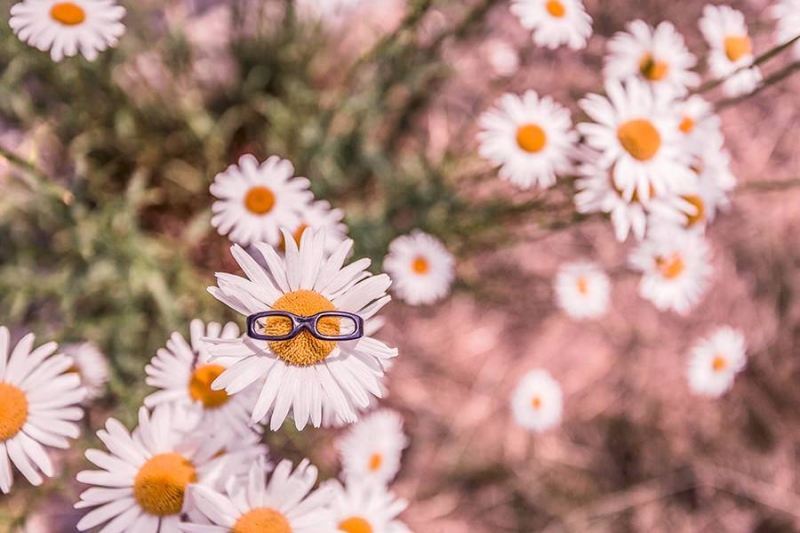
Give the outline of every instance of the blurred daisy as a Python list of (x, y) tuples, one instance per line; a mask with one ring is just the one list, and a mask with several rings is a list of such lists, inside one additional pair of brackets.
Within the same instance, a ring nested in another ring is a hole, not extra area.
[(97, 58), (99, 52), (116, 45), (120, 36), (125, 32), (125, 26), (120, 22), (126, 12), (125, 8), (119, 5), (113, 0), (74, 0), (70, 1), (48, 0), (24, 0), (11, 7), (10, 26), (22, 41), (42, 51), (50, 51), (51, 58), (57, 62), (64, 58), (73, 56), (80, 52), (87, 60), (92, 61)]
[(575, 262), (560, 266), (555, 281), (556, 302), (570, 316), (577, 319), (590, 318), (597, 318), (605, 314), (608, 308), (610, 289), (610, 282), (608, 276), (596, 264), (587, 262)]
[(384, 409), (372, 413), (350, 428), (336, 443), (342, 462), (342, 473), (346, 483), (359, 482), (375, 482), (379, 484), (387, 484), (393, 480), (400, 468), (402, 452), (408, 445), (408, 440), (403, 431), (403, 420), (399, 413)]
[[(776, 36), (779, 43), (786, 43), (800, 36), (800, 0), (779, 0), (776, 4), (772, 6), (771, 11), (773, 17), (777, 22)], [(795, 57), (800, 58), (800, 40), (798, 40), (792, 46)]]
[(106, 356), (92, 343), (87, 343), (63, 345), (62, 352), (73, 360), (73, 366), (67, 371), (77, 373), (86, 392), (84, 403), (104, 395), (106, 385), (109, 379), (109, 371)]
[[(382, 397), (381, 380), (385, 370), (383, 362), (396, 356), (398, 351), (367, 335), (352, 341), (322, 341), (303, 331), (291, 340), (269, 342), (253, 340), (246, 336), (235, 340), (209, 339), (209, 352), (215, 357), (231, 357), (237, 360), (211, 385), (214, 390), (225, 389), (228, 394), (237, 394), (255, 381), (265, 379), (251, 417), (253, 423), (263, 420), (271, 411), (270, 427), (276, 431), (290, 415), (298, 429), (304, 428), (309, 421), (316, 427), (320, 426), (325, 410), (349, 424), (357, 419), (357, 409), (369, 406), (370, 396)], [(347, 239), (326, 259), (325, 254), (325, 232), (304, 231), (298, 248), (290, 234), (285, 231), (286, 255), (281, 258), (272, 246), (257, 242), (254, 247), (264, 258), (266, 269), (239, 246), (232, 246), (232, 254), (248, 278), (222, 273), (217, 274), (218, 287), (209, 287), (209, 292), (231, 308), (245, 315), (271, 310), (287, 311), (303, 317), (334, 310), (356, 313), (364, 320), (366, 330), (374, 316), (391, 298), (385, 293), (392, 281), (386, 274), (374, 276), (366, 271), (371, 260), (361, 259), (341, 268), (354, 243)], [(338, 322), (331, 325), (337, 334), (342, 326)]]
[(406, 509), (408, 504), (405, 500), (398, 498), (383, 485), (366, 482), (351, 481), (345, 487), (336, 481), (332, 481), (327, 483), (334, 488), (334, 496), (331, 506), (334, 522), (337, 526), (337, 530), (346, 533), (411, 533), (407, 526), (395, 518)]
[(728, 6), (705, 5), (699, 24), (700, 30), (711, 49), (708, 62), (712, 75), (719, 78), (726, 78), (722, 86), (724, 93), (729, 96), (735, 96), (749, 93), (757, 87), (763, 77), (758, 67), (744, 68), (752, 65), (754, 59), (752, 43), (750, 39), (743, 13)]
[(689, 364), (688, 373), (689, 384), (692, 391), (699, 395), (718, 397), (725, 393), (732, 387), (736, 374), (742, 370), (746, 363), (746, 353), (745, 339), (741, 332), (726, 326), (718, 329), (709, 337), (700, 341), (692, 349), (691, 360)]
[(383, 268), (394, 281), (393, 292), (402, 300), (411, 305), (429, 304), (448, 296), (455, 274), (454, 269), (455, 259), (437, 238), (418, 230), (413, 230), (410, 235), (397, 237), (389, 244), (389, 252), (383, 263)]
[(32, 485), (38, 486), (44, 481), (42, 476), (53, 477), (55, 469), (43, 445), (63, 449), (69, 448), (67, 438), (76, 438), (79, 434), (78, 422), (83, 416), (83, 410), (78, 406), (86, 394), (77, 375), (68, 371), (74, 362), (64, 354), (55, 354), (58, 344), (50, 342), (34, 349), (34, 334), (25, 335), (12, 349), (10, 345), (10, 333), (6, 327), (0, 325), (0, 491), (5, 494), (9, 492), (13, 484), (12, 463)]
[(621, 190), (625, 199), (632, 199), (635, 192), (642, 199), (690, 187), (694, 178), (689, 166), (689, 155), (682, 147), (675, 114), (665, 98), (656, 94), (645, 82), (632, 78), (624, 85), (611, 80), (606, 83), (607, 98), (592, 93), (580, 101), (580, 105), (596, 123), (581, 123), (576, 127), (586, 138), (587, 145), (601, 153), (596, 165), (605, 168), (611, 168), (615, 187)]
[(701, 154), (710, 142), (721, 147), (723, 139), (721, 131), (721, 121), (718, 115), (713, 111), (713, 107), (699, 95), (694, 95), (676, 103), (674, 109), (679, 119), (678, 127), (685, 149), (694, 154)]
[(221, 235), (228, 235), (231, 241), (245, 246), (258, 242), (264, 242), (277, 247), (281, 241), (280, 228), (298, 228), (301, 222), (301, 213), (306, 210), (313, 197), (312, 193), (308, 190), (309, 182), (306, 178), (294, 177), (294, 167), (289, 161), (273, 156), (259, 164), (254, 156), (246, 154), (239, 159), (238, 165), (232, 165), (216, 176), (210, 188), (212, 195), (219, 199), (212, 204), (213, 215), (211, 222)]
[(517, 424), (522, 427), (533, 431), (537, 433), (541, 433), (559, 425), (562, 417), (563, 403), (562, 391), (559, 383), (552, 378), (549, 373), (543, 370), (534, 370), (523, 376), (513, 394), (511, 401), (512, 413)]
[(483, 51), (490, 66), (497, 77), (509, 77), (515, 74), (519, 70), (520, 64), (520, 57), (517, 49), (510, 43), (504, 40), (498, 39), (493, 39), (486, 41), (483, 47)]
[(479, 124), (481, 131), (478, 135), (480, 155), (499, 168), (500, 177), (524, 190), (537, 185), (546, 188), (555, 184), (557, 175), (571, 171), (570, 156), (578, 136), (573, 130), (569, 111), (548, 96), (541, 98), (532, 89), (521, 96), (506, 93), (496, 102), (495, 106), (480, 117)]
[(632, 78), (639, 78), (662, 90), (668, 91), (674, 95), (685, 95), (688, 88), (699, 85), (700, 76), (690, 70), (696, 65), (696, 57), (688, 51), (683, 38), (670, 22), (662, 22), (654, 30), (642, 20), (634, 20), (626, 25), (627, 32), (617, 32), (608, 43), (609, 54), (605, 59), (604, 74), (605, 78), (623, 81)]
[(324, 485), (317, 490), (312, 490), (317, 480), (318, 470), (305, 459), (292, 472), (292, 463), (284, 459), (269, 476), (265, 468), (259, 463), (251, 465), (247, 482), (227, 484), (225, 495), (206, 487), (197, 485), (191, 488), (191, 494), (199, 510), (212, 525), (198, 519), (179, 525), (181, 531), (194, 533), (311, 533), (334, 532), (335, 527), (329, 505), (334, 493), (334, 486)]
[(581, 0), (514, 0), (511, 7), (512, 13), (518, 17), (523, 27), (533, 32), (533, 40), (537, 45), (553, 49), (563, 45), (575, 50), (584, 48), (592, 32), (592, 19), (586, 12)]
[(702, 235), (670, 227), (662, 227), (650, 232), (648, 236), (631, 255), (630, 260), (632, 267), (643, 273), (639, 288), (640, 296), (650, 301), (660, 310), (672, 310), (680, 314), (686, 314), (695, 306), (707, 289), (712, 271), (710, 263), (710, 251), (708, 245)]
[(147, 384), (160, 390), (145, 398), (144, 403), (149, 408), (173, 402), (187, 407), (192, 406), (200, 411), (202, 418), (201, 424), (209, 430), (240, 434), (250, 432), (248, 424), (257, 391), (252, 385), (236, 396), (229, 395), (223, 390), (213, 390), (210, 385), (234, 362), (221, 357), (212, 362), (202, 338), (235, 339), (239, 337), (239, 327), (231, 321), (224, 326), (211, 321), (207, 326), (197, 318), (190, 323), (191, 344), (187, 343), (180, 333), (174, 332), (168, 341), (166, 347), (158, 350), (157, 354), (145, 368)]
[(96, 486), (83, 492), (76, 508), (95, 508), (87, 513), (76, 526), (80, 532), (106, 523), (103, 531), (167, 532), (176, 531), (182, 513), (196, 514), (197, 510), (186, 496), (187, 487), (193, 484), (217, 486), (223, 477), (242, 475), (258, 456), (257, 452), (249, 455), (229, 456), (220, 447), (219, 441), (186, 432), (187, 427), (197, 427), (200, 419), (176, 406), (157, 407), (151, 414), (143, 406), (139, 412), (139, 426), (130, 434), (121, 423), (112, 418), (106, 422), (106, 429), (98, 431), (97, 435), (111, 453), (93, 449), (87, 450), (86, 458), (101, 469), (81, 472), (77, 475), (78, 482)]
[[(302, 235), (309, 228), (316, 231), (322, 230), (326, 231), (326, 249), (329, 253), (336, 249), (347, 237), (348, 227), (343, 223), (344, 213), (341, 209), (332, 209), (330, 203), (326, 201), (316, 201), (311, 203), (300, 212), (300, 224), (292, 228), (292, 233), (295, 243), (299, 245)], [(281, 249), (285, 250), (285, 242), (281, 238)]]

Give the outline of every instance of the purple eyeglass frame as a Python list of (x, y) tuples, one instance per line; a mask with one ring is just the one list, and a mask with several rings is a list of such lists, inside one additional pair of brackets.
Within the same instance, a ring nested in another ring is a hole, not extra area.
[[(364, 319), (357, 314), (341, 311), (325, 311), (309, 316), (302, 316), (284, 311), (266, 311), (248, 315), (247, 320), (247, 334), (250, 338), (267, 341), (285, 341), (294, 338), (304, 330), (308, 331), (315, 338), (325, 341), (346, 341), (359, 339), (364, 336)], [(292, 331), (285, 335), (275, 336), (258, 333), (255, 328), (257, 320), (270, 317), (282, 317), (290, 319), (292, 323)], [(327, 317), (352, 319), (356, 326), (354, 332), (344, 335), (325, 335), (319, 332), (317, 325), (319, 320)]]

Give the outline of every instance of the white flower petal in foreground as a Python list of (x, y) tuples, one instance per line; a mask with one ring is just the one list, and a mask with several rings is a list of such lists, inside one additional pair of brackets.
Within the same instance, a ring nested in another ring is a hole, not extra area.
[(454, 276), (455, 259), (437, 238), (418, 230), (413, 230), (410, 235), (397, 237), (389, 244), (389, 252), (383, 263), (383, 268), (393, 279), (393, 292), (403, 301), (411, 305), (431, 304), (449, 295)]
[(519, 426), (537, 433), (541, 433), (557, 426), (561, 422), (563, 407), (563, 395), (559, 383), (552, 378), (549, 373), (543, 370), (533, 370), (525, 375), (520, 381), (511, 398), (511, 409), (515, 421)]
[(596, 264), (587, 262), (576, 262), (567, 264), (559, 268), (555, 281), (556, 302), (570, 316), (577, 319), (590, 318), (597, 318), (605, 314), (608, 307), (610, 291), (610, 282), (608, 276)]
[(642, 273), (639, 289), (640, 296), (650, 301), (660, 310), (672, 310), (680, 314), (686, 314), (696, 305), (707, 290), (712, 271), (709, 246), (701, 234), (686, 231), (676, 227), (659, 227), (650, 232), (647, 239), (634, 250), (630, 258), (631, 266)]
[(678, 127), (679, 120), (670, 101), (642, 81), (632, 78), (624, 85), (611, 80), (606, 83), (606, 97), (591, 93), (580, 102), (581, 106), (596, 123), (579, 123), (576, 128), (584, 135), (589, 146), (600, 153), (596, 166), (611, 169), (616, 188), (622, 192), (624, 198), (630, 200), (636, 195), (643, 203), (654, 196), (669, 192), (677, 192), (691, 186), (695, 178), (690, 169), (690, 153), (684, 149)]
[(336, 481), (332, 481), (328, 484), (334, 488), (334, 496), (331, 508), (335, 524), (340, 532), (349, 533), (411, 533), (407, 526), (396, 518), (407, 508), (408, 502), (403, 499), (398, 498), (383, 485), (366, 482), (352, 481), (343, 486)]
[(68, 372), (73, 361), (65, 355), (55, 353), (58, 345), (52, 341), (34, 349), (34, 334), (27, 334), (12, 348), (10, 344), (10, 333), (6, 327), (0, 325), (0, 493), (9, 493), (13, 483), (12, 463), (32, 485), (41, 485), (44, 477), (52, 477), (55, 473), (54, 467), (43, 445), (64, 449), (68, 448), (68, 438), (75, 439), (79, 434), (78, 422), (83, 416), (83, 410), (78, 406), (86, 394), (80, 383), (79, 375)]
[(218, 323), (212, 322), (207, 325), (195, 318), (190, 324), (191, 346), (179, 332), (174, 332), (168, 341), (166, 347), (158, 350), (157, 354), (145, 368), (147, 385), (161, 389), (145, 398), (144, 403), (149, 408), (170, 403), (176, 403), (186, 407), (194, 406), (202, 415), (202, 425), (212, 431), (242, 435), (251, 431), (248, 425), (257, 394), (256, 387), (252, 385), (237, 395), (229, 395), (223, 390), (212, 390), (211, 385), (234, 361), (219, 358), (212, 362), (202, 338), (238, 339), (240, 330), (235, 323), (227, 323), (224, 327)]
[[(794, 39), (800, 35), (800, 0), (778, 0), (778, 2), (772, 6), (771, 11), (772, 16), (777, 21), (776, 36), (777, 43), (786, 43)], [(792, 45), (793, 53), (796, 58), (800, 59), (800, 39)]]
[[(324, 410), (350, 424), (357, 419), (357, 410), (369, 406), (371, 396), (382, 397), (381, 380), (385, 371), (384, 362), (396, 356), (398, 351), (367, 335), (352, 341), (322, 341), (303, 331), (296, 337), (286, 341), (269, 342), (253, 340), (246, 336), (236, 340), (209, 339), (209, 352), (215, 357), (231, 357), (237, 359), (211, 386), (235, 395), (257, 380), (265, 379), (251, 419), (255, 423), (270, 415), (270, 427), (276, 431), (289, 416), (293, 418), (297, 428), (302, 430), (310, 421), (316, 428), (321, 425)], [(280, 257), (274, 248), (264, 243), (256, 243), (254, 247), (264, 258), (266, 269), (239, 246), (232, 247), (232, 254), (248, 278), (222, 273), (217, 274), (218, 287), (209, 287), (209, 293), (244, 316), (270, 310), (280, 310), (304, 316), (335, 310), (356, 313), (363, 319), (367, 330), (374, 316), (391, 298), (385, 293), (392, 281), (386, 274), (374, 276), (366, 271), (371, 261), (362, 259), (342, 267), (354, 243), (347, 239), (326, 259), (325, 232), (304, 231), (298, 248), (290, 234), (285, 231), (286, 257)], [(268, 322), (267, 327), (281, 328), (282, 322)], [(333, 332), (339, 332), (340, 323), (329, 324)]]
[(533, 31), (533, 40), (537, 45), (553, 49), (563, 45), (575, 50), (584, 48), (592, 32), (592, 18), (586, 13), (582, 0), (514, 0), (510, 10), (519, 18), (523, 27)]
[(210, 188), (212, 195), (219, 199), (212, 204), (212, 224), (221, 235), (228, 235), (231, 241), (246, 246), (256, 242), (264, 242), (277, 247), (281, 241), (280, 228), (297, 228), (301, 221), (301, 213), (307, 209), (313, 197), (312, 193), (308, 190), (309, 182), (306, 178), (294, 177), (294, 167), (289, 161), (273, 156), (260, 164), (253, 155), (245, 154), (239, 160), (238, 165), (232, 165), (216, 176)]
[(718, 329), (710, 337), (700, 340), (692, 349), (691, 358), (688, 369), (689, 384), (692, 391), (699, 395), (718, 397), (725, 393), (732, 387), (736, 374), (742, 370), (746, 363), (746, 350), (745, 339), (741, 332), (726, 326)]
[(73, 365), (70, 370), (77, 373), (80, 377), (81, 383), (86, 390), (86, 396), (84, 402), (97, 398), (103, 395), (107, 383), (109, 379), (109, 372), (107, 360), (104, 354), (91, 342), (84, 343), (64, 345), (62, 349), (64, 354), (72, 359)]
[(569, 111), (548, 96), (540, 98), (535, 91), (529, 90), (521, 96), (506, 94), (499, 98), (494, 107), (482, 115), (479, 120), (481, 131), (478, 135), (481, 156), (500, 168), (500, 177), (522, 189), (528, 189), (536, 185), (546, 188), (555, 184), (557, 175), (568, 173), (572, 168), (570, 159), (578, 136), (573, 130)]
[(699, 24), (700, 30), (711, 49), (708, 62), (712, 75), (718, 78), (727, 78), (722, 86), (724, 92), (729, 96), (735, 96), (749, 93), (757, 87), (762, 78), (759, 67), (745, 68), (752, 65), (754, 59), (752, 42), (750, 38), (743, 13), (728, 6), (705, 5)]
[(317, 478), (317, 469), (304, 459), (293, 472), (291, 461), (283, 460), (269, 476), (261, 464), (253, 464), (250, 469), (248, 480), (240, 482), (233, 480), (227, 484), (226, 495), (204, 487), (195, 485), (191, 490), (193, 500), (197, 502), (197, 509), (212, 523), (194, 521), (179, 526), (182, 531), (192, 533), (332, 533), (336, 530), (329, 505), (334, 494), (334, 486), (322, 486), (317, 491), (312, 490)]
[(699, 85), (700, 76), (690, 70), (696, 65), (696, 57), (689, 52), (681, 35), (670, 22), (662, 22), (654, 30), (642, 20), (635, 20), (627, 24), (625, 32), (617, 32), (608, 43), (609, 54), (605, 59), (604, 74), (606, 78), (623, 81), (632, 78), (639, 78), (660, 89), (666, 90), (677, 97), (686, 93), (688, 88)]
[(387, 484), (393, 480), (400, 468), (402, 452), (408, 445), (408, 439), (403, 431), (403, 420), (399, 413), (388, 410), (381, 410), (372, 413), (350, 428), (336, 443), (341, 459), (343, 476), (346, 482), (375, 482), (379, 484)]
[(42, 51), (50, 51), (51, 57), (56, 62), (75, 55), (79, 52), (89, 61), (96, 59), (99, 52), (116, 45), (120, 36), (125, 32), (125, 26), (120, 22), (126, 12), (125, 8), (119, 5), (113, 0), (24, 0), (12, 6), (9, 24), (16, 35), (24, 42)]

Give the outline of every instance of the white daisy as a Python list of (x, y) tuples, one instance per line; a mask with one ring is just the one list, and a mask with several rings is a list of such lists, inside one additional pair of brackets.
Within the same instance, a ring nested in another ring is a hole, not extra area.
[(384, 409), (372, 413), (351, 427), (336, 443), (342, 463), (342, 473), (346, 483), (357, 482), (374, 482), (380, 484), (387, 484), (393, 480), (400, 468), (402, 452), (408, 445), (408, 439), (403, 431), (403, 420), (399, 413)]
[(397, 516), (407, 508), (408, 502), (403, 499), (398, 498), (383, 485), (366, 482), (350, 481), (345, 487), (335, 480), (327, 483), (334, 488), (334, 496), (331, 506), (333, 517), (338, 531), (348, 533), (411, 533), (407, 526), (398, 520)]
[(732, 387), (736, 374), (742, 370), (746, 363), (746, 353), (745, 339), (741, 332), (726, 326), (718, 329), (708, 338), (700, 340), (692, 349), (691, 359), (688, 369), (689, 384), (692, 391), (699, 395), (718, 397), (725, 393)]
[(264, 242), (277, 247), (281, 241), (280, 228), (297, 228), (301, 222), (301, 213), (307, 209), (314, 195), (308, 189), (310, 183), (306, 178), (294, 177), (294, 167), (289, 161), (273, 156), (259, 164), (254, 156), (246, 154), (239, 159), (238, 165), (232, 165), (216, 176), (210, 187), (211, 192), (218, 200), (211, 205), (213, 214), (211, 222), (221, 235), (227, 235), (234, 242), (245, 246), (258, 242)]
[(581, 123), (576, 127), (586, 138), (587, 145), (601, 153), (596, 165), (603, 168), (611, 168), (615, 186), (622, 191), (625, 198), (630, 200), (636, 192), (639, 198), (647, 198), (667, 192), (680, 190), (691, 186), (694, 177), (689, 167), (690, 155), (682, 146), (676, 116), (671, 104), (662, 94), (655, 92), (644, 82), (635, 78), (628, 80), (625, 86), (612, 80), (606, 83), (607, 98), (592, 93), (582, 100), (579, 104), (596, 123)]
[[(303, 208), (300, 214), (300, 220), (297, 226), (290, 228), (295, 241), (299, 245), (302, 236), (306, 229), (311, 229), (317, 231), (322, 230), (326, 232), (326, 249), (329, 254), (338, 247), (347, 237), (348, 227), (343, 223), (344, 213), (341, 209), (332, 209), (330, 203), (326, 201), (316, 201)], [(282, 239), (281, 244), (281, 248), (285, 250), (285, 244)]]
[(750, 38), (743, 13), (728, 6), (705, 5), (699, 24), (700, 30), (711, 49), (708, 61), (711, 73), (716, 77), (726, 79), (722, 86), (724, 92), (729, 96), (735, 96), (751, 92), (757, 87), (763, 77), (758, 67), (746, 68), (752, 64), (754, 59), (752, 42)]
[(608, 307), (610, 291), (610, 282), (608, 277), (597, 264), (586, 262), (576, 262), (563, 265), (559, 268), (555, 281), (556, 302), (570, 316), (577, 319), (590, 318), (597, 318), (605, 314)]
[(228, 482), (225, 495), (203, 486), (194, 486), (190, 489), (193, 500), (197, 502), (197, 508), (212, 524), (196, 520), (179, 525), (180, 531), (197, 533), (334, 533), (335, 526), (329, 505), (334, 493), (334, 486), (324, 485), (316, 491), (312, 490), (318, 475), (317, 469), (305, 459), (292, 472), (292, 462), (284, 460), (268, 475), (261, 464), (253, 464), (250, 468), (247, 483)]
[(511, 408), (514, 419), (519, 426), (537, 433), (541, 433), (557, 426), (561, 422), (563, 407), (563, 395), (559, 383), (552, 378), (549, 373), (543, 370), (533, 370), (523, 376), (513, 394), (511, 401)]
[(0, 325), (0, 493), (9, 493), (13, 483), (12, 463), (32, 485), (39, 485), (44, 481), (42, 476), (53, 477), (55, 469), (43, 445), (63, 449), (69, 448), (67, 438), (76, 438), (79, 434), (78, 422), (83, 416), (83, 410), (78, 406), (86, 394), (77, 375), (68, 371), (73, 364), (70, 358), (62, 354), (55, 354), (58, 344), (50, 342), (34, 349), (34, 334), (27, 334), (11, 349), (9, 329)]
[(389, 244), (389, 252), (383, 263), (383, 268), (391, 277), (394, 283), (393, 292), (402, 300), (411, 305), (430, 304), (445, 297), (449, 294), (454, 277), (455, 258), (437, 238), (418, 230), (413, 230), (410, 235), (397, 237)]
[(231, 322), (223, 326), (212, 321), (206, 326), (201, 320), (195, 319), (190, 324), (191, 346), (179, 332), (174, 332), (168, 341), (166, 347), (158, 350), (157, 354), (145, 368), (147, 376), (146, 384), (161, 389), (145, 398), (144, 404), (150, 408), (172, 402), (185, 406), (195, 406), (201, 413), (203, 426), (224, 433), (246, 434), (250, 432), (248, 425), (257, 390), (253, 385), (236, 395), (230, 396), (223, 390), (213, 390), (210, 385), (235, 361), (219, 358), (212, 362), (202, 338), (238, 339), (239, 327)]
[(519, 18), (523, 27), (533, 31), (533, 40), (537, 45), (553, 49), (563, 45), (575, 50), (584, 48), (592, 32), (592, 19), (586, 12), (581, 0), (514, 0), (510, 10)]
[[(355, 422), (357, 409), (368, 406), (370, 394), (379, 398), (382, 394), (380, 380), (384, 373), (383, 362), (398, 355), (396, 350), (367, 335), (351, 341), (325, 341), (315, 338), (306, 330), (287, 341), (257, 341), (246, 336), (237, 340), (210, 339), (209, 351), (214, 356), (232, 357), (238, 359), (211, 386), (235, 395), (260, 378), (265, 380), (251, 418), (254, 423), (263, 420), (271, 410), (270, 428), (277, 430), (289, 415), (299, 430), (310, 421), (316, 427), (320, 426), (324, 411), (330, 411), (348, 423)], [(253, 246), (262, 255), (267, 267), (263, 267), (239, 246), (232, 246), (232, 254), (248, 278), (221, 273), (217, 274), (218, 287), (210, 287), (209, 292), (231, 308), (245, 315), (274, 310), (309, 316), (325, 311), (341, 311), (355, 313), (363, 319), (366, 328), (375, 315), (391, 298), (385, 293), (392, 281), (385, 274), (374, 276), (365, 270), (371, 262), (367, 259), (361, 259), (341, 268), (353, 245), (352, 240), (346, 240), (329, 257), (325, 257), (325, 232), (304, 231), (299, 248), (285, 230), (286, 254), (281, 258), (271, 246), (258, 242)], [(332, 334), (347, 333), (345, 322), (326, 323)], [(269, 319), (266, 326), (275, 330), (283, 328), (283, 321)]]
[(572, 169), (570, 157), (578, 136), (573, 130), (569, 111), (548, 96), (540, 98), (535, 91), (529, 90), (521, 96), (506, 94), (499, 98), (493, 108), (483, 114), (479, 119), (481, 131), (478, 135), (480, 155), (499, 168), (500, 177), (524, 190), (537, 185), (546, 188), (555, 184), (557, 175), (567, 173)]
[[(779, 43), (786, 43), (800, 36), (800, 0), (779, 0), (776, 4), (772, 6), (771, 11), (772, 16), (777, 22), (776, 36)], [(800, 39), (792, 45), (794, 56), (800, 59)]]
[(80, 532), (105, 523), (104, 531), (132, 531), (144, 533), (165, 533), (175, 531), (183, 513), (196, 514), (197, 510), (186, 494), (186, 488), (194, 483), (217, 487), (223, 477), (243, 475), (249, 466), (260, 457), (260, 447), (255, 447), (247, 453), (227, 454), (221, 447), (219, 440), (204, 438), (201, 434), (187, 432), (188, 428), (197, 428), (200, 418), (177, 406), (168, 405), (156, 408), (151, 414), (143, 406), (139, 412), (139, 426), (130, 434), (119, 421), (110, 418), (106, 423), (106, 429), (98, 431), (97, 435), (111, 453), (93, 449), (86, 451), (86, 458), (102, 470), (81, 471), (77, 476), (79, 482), (96, 486), (83, 492), (76, 508), (95, 508), (86, 514), (76, 526)]
[(109, 379), (109, 372), (107, 360), (104, 354), (91, 342), (63, 345), (62, 352), (73, 360), (73, 364), (69, 371), (75, 372), (80, 376), (81, 382), (86, 391), (84, 403), (104, 395), (106, 385)]
[(626, 25), (627, 32), (617, 32), (608, 43), (609, 54), (605, 59), (604, 74), (606, 78), (623, 81), (632, 78), (639, 78), (655, 87), (669, 91), (673, 95), (684, 95), (689, 88), (698, 85), (700, 80), (699, 75), (691, 71), (697, 62), (695, 56), (688, 51), (683, 38), (670, 22), (662, 22), (654, 30), (642, 20), (634, 20)]
[(125, 8), (119, 5), (113, 0), (73, 0), (69, 1), (51, 0), (24, 0), (12, 6), (9, 23), (13, 31), (24, 42), (42, 51), (50, 51), (51, 57), (56, 62), (75, 55), (79, 52), (89, 61), (96, 59), (99, 52), (116, 45), (119, 39), (125, 31), (125, 26), (120, 22), (126, 12)]
[(647, 239), (640, 244), (632, 253), (630, 259), (631, 267), (643, 273), (639, 288), (640, 296), (650, 301), (660, 310), (672, 310), (680, 314), (686, 314), (696, 305), (707, 289), (712, 271), (710, 263), (710, 249), (702, 235), (692, 232), (683, 231), (676, 227), (659, 227), (650, 232)]
[(677, 102), (673, 108), (679, 119), (678, 128), (683, 140), (684, 149), (696, 155), (702, 154), (709, 144), (721, 147), (723, 140), (721, 129), (721, 121), (719, 117), (714, 111), (710, 103), (698, 95), (692, 95), (686, 99)]

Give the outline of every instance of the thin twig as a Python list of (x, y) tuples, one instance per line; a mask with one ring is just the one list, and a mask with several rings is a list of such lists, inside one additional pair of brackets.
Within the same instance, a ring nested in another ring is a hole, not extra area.
[(34, 163), (27, 160), (16, 153), (4, 147), (0, 146), (0, 155), (23, 172), (19, 177), (27, 185), (34, 190), (42, 190), (51, 194), (57, 197), (64, 203), (68, 205), (73, 201), (74, 197), (72, 193), (62, 186), (52, 181), (46, 173), (37, 167)]
[(768, 192), (781, 191), (798, 187), (800, 187), (800, 179), (785, 179), (787, 180), (767, 181), (756, 181), (743, 184), (736, 189), (736, 193), (761, 192)]

